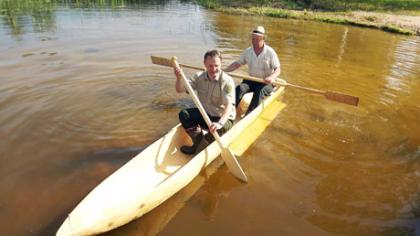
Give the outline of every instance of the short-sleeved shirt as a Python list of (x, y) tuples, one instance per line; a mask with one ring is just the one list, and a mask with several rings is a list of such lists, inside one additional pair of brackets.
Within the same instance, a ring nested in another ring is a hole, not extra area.
[(190, 84), (193, 89), (197, 91), (198, 98), (202, 104), (208, 115), (215, 117), (221, 117), (225, 108), (227, 104), (232, 103), (231, 110), (229, 112), (228, 119), (234, 120), (236, 116), (235, 101), (235, 87), (233, 79), (226, 73), (222, 72), (217, 76), (217, 80), (212, 80), (208, 77), (207, 72), (197, 72), (193, 77), (188, 79)]
[(277, 55), (274, 50), (266, 44), (264, 44), (264, 47), (261, 53), (257, 56), (252, 46), (247, 48), (241, 55), (237, 63), (243, 65), (247, 64), (249, 71), (249, 75), (252, 76), (264, 79), (265, 78), (272, 74), (275, 69), (280, 67), (280, 62)]

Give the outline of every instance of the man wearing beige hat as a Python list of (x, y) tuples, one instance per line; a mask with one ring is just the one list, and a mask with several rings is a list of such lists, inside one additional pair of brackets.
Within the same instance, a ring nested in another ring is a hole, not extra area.
[(275, 51), (265, 43), (265, 29), (261, 26), (257, 26), (252, 32), (252, 46), (244, 50), (239, 59), (228, 66), (224, 71), (229, 72), (233, 71), (246, 64), (248, 65), (249, 75), (252, 76), (264, 79), (264, 83), (260, 83), (258, 82), (245, 80), (236, 87), (236, 107), (238, 105), (244, 95), (249, 92), (254, 92), (253, 97), (246, 113), (247, 114), (257, 107), (262, 102), (264, 97), (268, 96), (273, 90), (273, 86), (272, 84), (280, 74), (280, 62)]

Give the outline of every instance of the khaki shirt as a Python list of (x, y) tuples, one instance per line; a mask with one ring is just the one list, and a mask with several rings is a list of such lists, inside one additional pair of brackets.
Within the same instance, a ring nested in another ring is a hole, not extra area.
[(223, 72), (220, 73), (216, 80), (210, 80), (208, 77), (207, 72), (197, 72), (193, 77), (188, 79), (191, 86), (197, 93), (199, 99), (202, 104), (208, 115), (215, 117), (221, 117), (225, 108), (226, 104), (232, 103), (231, 111), (229, 111), (228, 119), (235, 120), (236, 115), (235, 102), (235, 87), (233, 79), (230, 76)]
[(237, 63), (243, 65), (247, 64), (249, 69), (249, 75), (252, 76), (264, 79), (273, 73), (275, 69), (280, 67), (280, 62), (275, 51), (271, 47), (264, 43), (264, 47), (261, 53), (257, 56), (254, 51), (253, 47), (247, 48), (241, 55)]

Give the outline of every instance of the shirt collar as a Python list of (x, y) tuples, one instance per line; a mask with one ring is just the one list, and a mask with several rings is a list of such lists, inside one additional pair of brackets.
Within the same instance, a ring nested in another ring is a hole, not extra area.
[[(220, 70), (218, 75), (216, 77), (215, 81), (219, 81), (220, 77), (221, 77), (222, 71)], [(208, 74), (206, 70), (206, 74), (205, 78), (210, 81), (214, 81), (210, 79)]]
[(260, 55), (264, 53), (265, 53), (265, 52), (267, 49), (265, 42), (263, 45), (263, 49), (262, 50), (258, 56), (257, 55), (254, 48), (252, 47), (251, 47), (254, 54), (254, 55), (258, 57)]

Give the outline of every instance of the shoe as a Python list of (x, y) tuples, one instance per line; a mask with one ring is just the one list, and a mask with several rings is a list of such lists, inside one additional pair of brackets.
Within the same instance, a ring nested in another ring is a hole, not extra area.
[(195, 145), (191, 146), (182, 146), (180, 149), (181, 152), (188, 155), (192, 155), (196, 153), (197, 149), (198, 148), (193, 146)]
[(188, 130), (187, 129), (187, 134), (191, 137), (193, 144), (192, 146), (183, 146), (179, 149), (185, 154), (186, 154), (190, 155), (195, 154), (203, 138), (203, 134), (201, 130), (201, 129), (192, 129)]
[(214, 141), (215, 141), (215, 139), (212, 133), (208, 132), (208, 133), (204, 135), (205, 140), (210, 144)]

